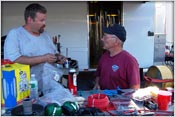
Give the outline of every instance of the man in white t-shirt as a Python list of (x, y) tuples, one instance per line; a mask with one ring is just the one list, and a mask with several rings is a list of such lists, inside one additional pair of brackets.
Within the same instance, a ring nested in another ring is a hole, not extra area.
[(27, 64), (31, 66), (31, 75), (32, 73), (36, 74), (36, 78), (38, 78), (39, 84), (39, 88), (41, 91), (42, 85), (42, 80), (41, 76), (43, 68), (44, 63), (48, 63), (54, 65), (57, 63), (62, 64), (66, 61), (66, 57), (63, 56), (59, 54), (55, 46), (52, 41), (51, 37), (48, 35), (46, 31), (44, 31), (46, 20), (46, 15), (47, 11), (45, 7), (44, 7), (39, 4), (35, 3), (27, 6), (24, 13), (25, 23), (23, 26), (10, 30), (5, 40), (4, 47), (4, 59), (8, 59), (14, 62), (23, 64)]

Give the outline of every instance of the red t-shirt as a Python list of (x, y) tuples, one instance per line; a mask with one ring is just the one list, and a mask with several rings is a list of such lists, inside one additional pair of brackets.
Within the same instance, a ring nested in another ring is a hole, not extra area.
[(116, 89), (117, 87), (118, 86), (123, 89), (126, 89), (133, 85), (140, 84), (140, 77), (139, 66), (137, 60), (130, 54), (127, 51), (123, 50), (118, 54), (112, 57), (111, 58), (109, 52), (105, 52), (100, 59), (98, 65), (96, 73), (96, 76), (100, 77), (99, 82), (99, 86), (100, 84), (101, 89)]

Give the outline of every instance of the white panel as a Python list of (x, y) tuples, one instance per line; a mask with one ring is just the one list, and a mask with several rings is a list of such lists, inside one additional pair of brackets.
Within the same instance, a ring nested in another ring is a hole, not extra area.
[(124, 45), (124, 49), (125, 49), (135, 56), (139, 63), (139, 67), (143, 68), (146, 67), (153, 65), (154, 53), (154, 36), (148, 36), (148, 31), (154, 32), (154, 15), (155, 9), (154, 2), (124, 2), (123, 5), (123, 9), (124, 13), (123, 17), (124, 19), (123, 23), (126, 29), (127, 33), (127, 37), (126, 41)]

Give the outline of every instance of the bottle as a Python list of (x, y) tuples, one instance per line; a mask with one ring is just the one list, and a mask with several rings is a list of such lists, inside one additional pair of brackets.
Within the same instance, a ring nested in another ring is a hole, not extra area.
[(68, 58), (64, 64), (65, 68), (69, 68), (69, 63)]
[(37, 100), (38, 98), (38, 82), (35, 77), (35, 74), (31, 74), (30, 85), (30, 98), (33, 100)]
[(73, 68), (72, 67), (69, 71), (68, 80), (68, 87), (70, 91), (73, 95), (76, 95), (77, 93), (77, 77), (76, 70)]

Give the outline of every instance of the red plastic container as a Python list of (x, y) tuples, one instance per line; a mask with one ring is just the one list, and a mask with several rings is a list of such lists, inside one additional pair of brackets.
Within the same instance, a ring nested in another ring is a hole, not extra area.
[(109, 103), (109, 99), (108, 99), (107, 95), (103, 94), (93, 94), (89, 96), (88, 99), (88, 107), (95, 107), (100, 109), (104, 109), (104, 108), (108, 107)]

